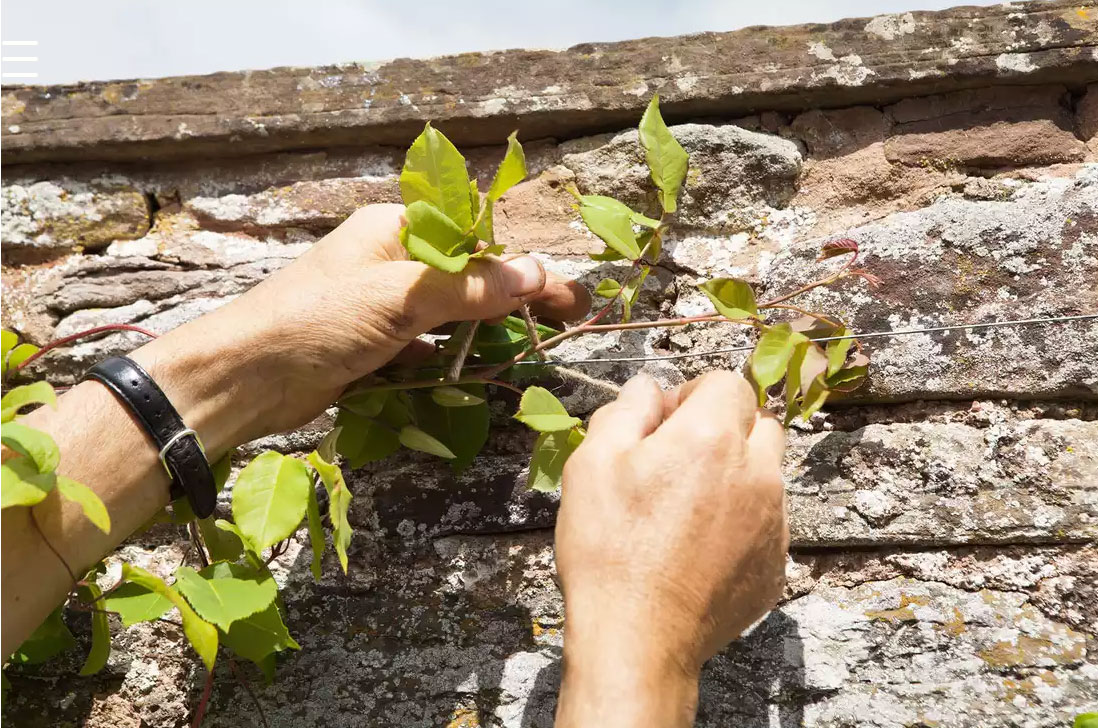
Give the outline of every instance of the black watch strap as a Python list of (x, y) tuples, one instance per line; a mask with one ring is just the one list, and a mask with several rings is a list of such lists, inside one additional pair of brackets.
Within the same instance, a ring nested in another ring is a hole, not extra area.
[(97, 364), (88, 371), (84, 378), (98, 381), (112, 391), (140, 422), (158, 449), (160, 459), (172, 480), (171, 494), (173, 499), (185, 494), (196, 516), (203, 519), (213, 513), (217, 495), (214, 477), (202, 445), (196, 433), (186, 425), (166, 395), (142, 367), (127, 357), (113, 357)]

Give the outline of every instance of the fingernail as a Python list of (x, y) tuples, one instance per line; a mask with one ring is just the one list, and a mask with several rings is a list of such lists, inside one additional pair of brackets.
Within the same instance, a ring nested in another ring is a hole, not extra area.
[(517, 298), (524, 298), (541, 291), (545, 283), (545, 272), (541, 265), (535, 258), (528, 256), (521, 256), (503, 263), (503, 281), (508, 295)]

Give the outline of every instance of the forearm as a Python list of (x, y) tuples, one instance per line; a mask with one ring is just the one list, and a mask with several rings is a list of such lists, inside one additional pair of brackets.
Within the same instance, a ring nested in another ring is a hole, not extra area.
[[(51, 434), (62, 453), (58, 473), (88, 485), (103, 500), (111, 519), (111, 532), (105, 535), (83, 516), (79, 507), (52, 493), (35, 508), (6, 508), (2, 513), (2, 651), (9, 655), (65, 596), (73, 582), (65, 563), (77, 578), (146, 522), (168, 502), (169, 478), (147, 433), (109, 391), (97, 382), (84, 382), (59, 398), (56, 410), (44, 406), (21, 420), (27, 425)], [(254, 353), (258, 350), (247, 334), (235, 338), (224, 315), (215, 314), (178, 329), (130, 354), (152, 375), (179, 411), (185, 423), (200, 435), (211, 461), (248, 436), (262, 410), (257, 392), (264, 384)]]

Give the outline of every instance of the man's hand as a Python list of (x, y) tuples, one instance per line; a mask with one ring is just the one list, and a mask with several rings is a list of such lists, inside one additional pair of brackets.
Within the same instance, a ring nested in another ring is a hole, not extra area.
[(557, 726), (690, 726), (696, 706), (697, 679), (701, 664), (773, 607), (782, 593), (788, 536), (780, 468), (785, 434), (775, 417), (756, 408), (754, 391), (739, 375), (716, 371), (665, 394), (652, 379), (641, 374), (627, 383), (616, 400), (593, 415), (587, 438), (566, 464), (556, 535), (556, 561), (566, 608), (565, 670)]

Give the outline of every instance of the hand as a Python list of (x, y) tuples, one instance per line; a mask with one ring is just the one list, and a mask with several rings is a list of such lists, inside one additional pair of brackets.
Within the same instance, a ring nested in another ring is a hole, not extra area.
[[(135, 356), (141, 363), (180, 359), (180, 352), (199, 339), (222, 352), (221, 377), (201, 364), (181, 367), (189, 378), (197, 368), (233, 395), (226, 407), (250, 416), (231, 432), (219, 432), (223, 419), (211, 423), (208, 437), (216, 444), (229, 445), (306, 424), (337, 398), (348, 385), (396, 358), (413, 359), (434, 349), (416, 337), (448, 321), (501, 318), (529, 302), (535, 314), (566, 322), (584, 315), (591, 301), (583, 286), (550, 278), (536, 259), (524, 256), (505, 261), (490, 259), (472, 261), (462, 274), (449, 274), (410, 260), (397, 235), (404, 222), (402, 205), (371, 205), (361, 209), (295, 261), (230, 304), (143, 347)], [(169, 387), (169, 396), (192, 399), (196, 408), (208, 407), (210, 398), (218, 395), (213, 385), (193, 398), (186, 387)], [(159, 371), (155, 376), (172, 379), (172, 372)]]
[(780, 466), (784, 448), (784, 432), (775, 417), (756, 408), (754, 392), (742, 377), (728, 372), (713, 372), (664, 395), (653, 379), (639, 374), (623, 387), (617, 401), (602, 408), (592, 417), (587, 438), (566, 464), (556, 531), (556, 561), (566, 609), (565, 668), (557, 725), (691, 725), (696, 705), (697, 678), (702, 663), (772, 608), (782, 593), (788, 537)]

